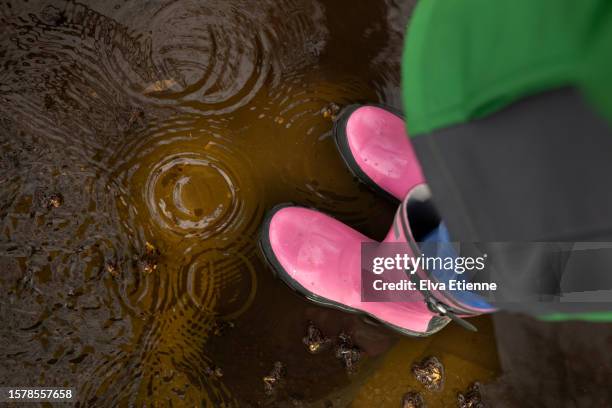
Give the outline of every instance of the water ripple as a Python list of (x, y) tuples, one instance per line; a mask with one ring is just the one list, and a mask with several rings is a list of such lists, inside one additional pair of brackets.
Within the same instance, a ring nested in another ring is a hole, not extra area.
[[(280, 331), (268, 330), (272, 305), (286, 294), (257, 259), (256, 234), (266, 208), (286, 200), (312, 205), (358, 225), (376, 218), (377, 199), (361, 191), (339, 159), (330, 135), (331, 121), (323, 110), (331, 104), (343, 105), (362, 100), (377, 100), (370, 78), (383, 75), (350, 75), (353, 61), (342, 61), (346, 46), (329, 49), (334, 31), (345, 30), (348, 38), (353, 25), (329, 24), (343, 19), (336, 2), (315, 0), (252, 1), (248, 0), (207, 1), (185, 0), (105, 2), (90, 0), (8, 0), (0, 3), (0, 177), (0, 267), (5, 272), (0, 285), (6, 296), (0, 304), (0, 313), (9, 329), (0, 334), (7, 361), (0, 380), (7, 382), (18, 371), (44, 385), (66, 380), (78, 387), (82, 406), (201, 406), (238, 405), (228, 385), (248, 377), (247, 383), (232, 386), (232, 391), (253, 395), (253, 404), (263, 392), (258, 364), (237, 376), (214, 376), (211, 333), (220, 320), (236, 321), (236, 355), (224, 365), (297, 356)], [(283, 316), (293, 321), (305, 304), (289, 302)], [(307, 396), (316, 398), (335, 385), (332, 381)], [(58, 197), (59, 205), (49, 205), (49, 197)], [(361, 56), (365, 45), (350, 53)], [(306, 368), (310, 361), (295, 357)], [(353, 62), (365, 68), (369, 61)]]

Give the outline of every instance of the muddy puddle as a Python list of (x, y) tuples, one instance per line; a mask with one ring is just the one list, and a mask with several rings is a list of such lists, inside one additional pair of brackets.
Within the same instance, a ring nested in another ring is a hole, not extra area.
[[(364, 393), (400, 346), (419, 351), (423, 341), (402, 338), (358, 318), (308, 304), (275, 279), (258, 254), (256, 235), (265, 211), (277, 203), (289, 201), (322, 209), (373, 238), (383, 238), (394, 207), (358, 184), (343, 166), (331, 138), (332, 119), (337, 108), (356, 102), (382, 102), (398, 106), (399, 65), (404, 27), (412, 6), (411, 2), (326, 0), (230, 1), (133, 1), (83, 2), (16, 0), (0, 2), (0, 321), (0, 384), (15, 386), (74, 386), (81, 406), (342, 406), (365, 399)], [(332, 347), (313, 354), (303, 342), (312, 321), (332, 340), (347, 332), (361, 349), (357, 369), (348, 373)], [(466, 383), (491, 374), (495, 352), (453, 373), (452, 358), (446, 367), (447, 376), (460, 375)], [(434, 337), (458, 341), (456, 356), (476, 347), (461, 330)], [(418, 353), (405, 355), (405, 369), (389, 383), (404, 387)], [(490, 324), (482, 324), (486, 339), (477, 348), (494, 351)], [(391, 405), (400, 406), (399, 387)]]

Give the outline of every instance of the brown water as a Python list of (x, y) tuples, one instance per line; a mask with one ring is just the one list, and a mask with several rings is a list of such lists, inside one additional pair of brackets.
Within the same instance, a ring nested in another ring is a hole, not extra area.
[[(257, 230), (267, 208), (286, 200), (319, 208), (376, 239), (384, 236), (393, 208), (353, 180), (339, 158), (331, 138), (330, 106), (369, 101), (398, 105), (399, 63), (404, 28), (412, 2), (327, 0), (109, 1), (13, 1), (0, 2), (0, 320), (1, 385), (75, 386), (81, 406), (147, 405), (178, 406), (348, 404), (396, 336), (353, 317), (309, 305), (273, 278), (257, 252)], [(330, 334), (349, 330), (368, 352), (358, 373), (348, 376), (330, 352), (310, 357), (301, 341), (308, 320), (313, 319)], [(288, 368), (284, 388), (274, 397), (265, 396), (262, 379), (277, 360)], [(211, 373), (216, 367), (223, 371), (222, 377)]]

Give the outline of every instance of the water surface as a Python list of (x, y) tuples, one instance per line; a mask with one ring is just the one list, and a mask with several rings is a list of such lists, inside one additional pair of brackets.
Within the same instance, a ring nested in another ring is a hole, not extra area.
[[(331, 353), (310, 356), (301, 342), (308, 320), (317, 320), (332, 335), (345, 329), (372, 346), (369, 355), (381, 355), (396, 336), (353, 317), (311, 306), (275, 279), (260, 258), (256, 245), (257, 231), (266, 210), (282, 201), (317, 207), (376, 239), (383, 237), (394, 208), (353, 180), (338, 156), (331, 137), (332, 117), (337, 108), (356, 102), (384, 102), (398, 107), (399, 64), (404, 26), (411, 8), (411, 2), (322, 0), (116, 1), (12, 1), (0, 2), (0, 297), (1, 385), (75, 386), (81, 405), (245, 406), (347, 403), (377, 363), (377, 357), (365, 358), (359, 373), (349, 377)], [(265, 396), (262, 380), (277, 360), (288, 368), (284, 390), (276, 397)]]

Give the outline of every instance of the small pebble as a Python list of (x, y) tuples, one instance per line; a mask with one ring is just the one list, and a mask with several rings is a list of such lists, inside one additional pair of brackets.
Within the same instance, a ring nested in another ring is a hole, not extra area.
[(359, 348), (353, 345), (351, 337), (348, 334), (342, 333), (338, 337), (338, 342), (335, 351), (336, 358), (340, 359), (347, 372), (351, 373), (355, 371), (357, 367), (357, 363), (361, 360), (361, 352)]
[(221, 368), (213, 366), (207, 366), (204, 371), (206, 376), (219, 378), (223, 377), (223, 372)]
[(64, 202), (63, 197), (60, 193), (53, 193), (46, 197), (45, 204), (46, 209), (59, 208), (63, 203)]
[(107, 262), (105, 265), (105, 269), (107, 273), (111, 275), (112, 277), (117, 278), (120, 274), (120, 272), (115, 262)]
[(426, 389), (433, 391), (440, 391), (443, 389), (445, 377), (444, 367), (440, 361), (435, 357), (432, 356), (425, 359), (418, 363), (413, 364), (412, 371), (418, 381), (424, 385)]
[(279, 361), (275, 361), (272, 371), (267, 376), (263, 377), (264, 386), (264, 390), (267, 395), (273, 395), (278, 387), (281, 381), (285, 374), (285, 368), (283, 363)]
[(330, 104), (323, 108), (321, 112), (322, 112), (322, 114), (323, 118), (328, 119), (335, 120), (337, 117), (338, 112), (339, 114), (340, 109), (339, 105), (338, 105), (334, 103), (330, 103)]
[(457, 404), (458, 408), (484, 408), (486, 407), (481, 398), (480, 385), (477, 381), (468, 388), (465, 394), (458, 393), (457, 398)]
[(318, 329), (311, 321), (309, 323), (306, 336), (302, 339), (302, 343), (306, 345), (307, 349), (310, 353), (315, 354), (327, 348), (331, 343), (331, 339), (323, 335), (320, 329)]
[(426, 408), (425, 402), (421, 394), (417, 392), (411, 391), (405, 394), (402, 399), (401, 406), (403, 408)]
[(146, 241), (145, 246), (145, 252), (140, 258), (139, 263), (142, 270), (145, 274), (150, 274), (157, 270), (160, 254), (156, 247), (152, 244)]
[(148, 94), (166, 91), (167, 90), (176, 90), (179, 85), (175, 80), (170, 78), (171, 79), (165, 79), (156, 81), (151, 84), (144, 89), (143, 92), (145, 95)]

